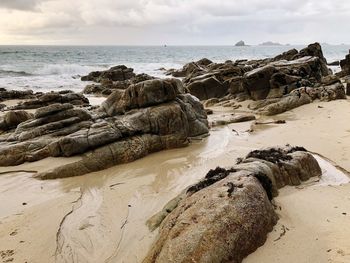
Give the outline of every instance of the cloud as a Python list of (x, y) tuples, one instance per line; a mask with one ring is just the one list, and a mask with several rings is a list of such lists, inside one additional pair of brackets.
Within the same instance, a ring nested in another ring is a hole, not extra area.
[(46, 0), (1, 0), (0, 3), (0, 8), (10, 9), (25, 10), (35, 10), (39, 4)]
[[(88, 44), (93, 42), (129, 44), (154, 44), (166, 41), (173, 43), (220, 43), (224, 44), (242, 39), (252, 42), (259, 42), (259, 39), (279, 41), (291, 43), (300, 42), (318, 36), (320, 41), (327, 41), (327, 37), (334, 39), (338, 36), (340, 42), (350, 42), (350, 36), (346, 36), (350, 25), (344, 22), (350, 15), (350, 1), (342, 0), (244, 0), (136, 0), (7, 0), (0, 0), (0, 39), (22, 38), (31, 39), (35, 42), (46, 41), (84, 41)], [(341, 25), (332, 30), (328, 23)], [(101, 32), (106, 32), (104, 36)]]

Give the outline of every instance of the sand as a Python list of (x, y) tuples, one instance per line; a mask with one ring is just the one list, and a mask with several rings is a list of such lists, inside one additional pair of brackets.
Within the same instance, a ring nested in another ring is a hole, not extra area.
[[(13, 258), (13, 262), (141, 262), (158, 232), (150, 233), (145, 225), (146, 220), (161, 209), (168, 201), (177, 195), (186, 187), (194, 183), (205, 175), (208, 170), (217, 166), (229, 166), (237, 157), (245, 155), (252, 149), (289, 143), (303, 146), (328, 158), (334, 163), (350, 171), (350, 101), (334, 101), (328, 103), (318, 102), (307, 105), (273, 118), (286, 120), (286, 124), (253, 125), (249, 122), (213, 128), (209, 137), (199, 141), (195, 140), (189, 147), (165, 151), (153, 154), (132, 163), (116, 166), (106, 170), (79, 177), (47, 181), (40, 181), (32, 178), (33, 172), (17, 172), (0, 174), (0, 251), (0, 257), (3, 261)], [(278, 212), (281, 218), (264, 246), (248, 257), (244, 262), (350, 262), (350, 231), (348, 227), (350, 220), (350, 186), (344, 182), (344, 178), (328, 176), (326, 181), (309, 182), (299, 187), (289, 187), (282, 189), (274, 202), (282, 208)], [(18, 167), (0, 167), (0, 173), (11, 170), (43, 171), (72, 159), (51, 158), (34, 163), (24, 164)], [(227, 108), (213, 108), (215, 115), (227, 114), (231, 111)], [(283, 227), (289, 230), (276, 241), (283, 232)], [(264, 118), (258, 121), (267, 121), (272, 118)], [(246, 111), (244, 106), (239, 112)]]

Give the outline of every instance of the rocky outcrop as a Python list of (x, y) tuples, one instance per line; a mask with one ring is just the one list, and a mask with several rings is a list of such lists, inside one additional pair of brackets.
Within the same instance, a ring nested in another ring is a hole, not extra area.
[(151, 80), (132, 85), (124, 91), (118, 90), (111, 94), (98, 111), (90, 111), (75, 107), (69, 103), (52, 104), (37, 110), (34, 114), (34, 118), (20, 123), (14, 131), (0, 136), (0, 166), (16, 165), (29, 161), (35, 161), (48, 157), (69, 156), (84, 154), (81, 161), (57, 168), (52, 171), (38, 175), (44, 179), (79, 175), (107, 168), (116, 164), (132, 161), (155, 151), (177, 147), (186, 146), (189, 142), (188, 138), (208, 134), (208, 126), (207, 117), (203, 107), (193, 95), (180, 93), (183, 88), (181, 82), (175, 79), (166, 79), (164, 80)]
[(40, 94), (37, 95), (36, 98), (20, 102), (16, 105), (9, 108), (9, 109), (13, 110), (24, 109), (37, 109), (44, 106), (48, 106), (52, 104), (61, 103), (59, 104), (69, 103), (73, 105), (80, 106), (88, 106), (89, 104), (89, 100), (83, 95), (79, 93), (75, 93), (71, 91), (61, 91), (59, 92), (52, 92)]
[(308, 104), (317, 99), (324, 101), (328, 101), (342, 99), (346, 99), (345, 90), (344, 86), (340, 83), (336, 83), (329, 86), (322, 86), (317, 88), (313, 88), (307, 87), (294, 90), (289, 94), (285, 96), (280, 99), (268, 99), (257, 105), (256, 103), (252, 108), (257, 109), (259, 114), (268, 115), (274, 115), (279, 114), (306, 104)]
[(278, 219), (271, 202), (272, 198), (278, 194), (278, 189), (286, 185), (298, 185), (309, 178), (321, 175), (321, 169), (313, 156), (300, 147), (284, 147), (253, 151), (232, 167), (211, 169), (203, 180), (184, 191), (181, 196), (171, 201), (166, 210), (155, 216), (147, 224), (154, 227), (160, 223), (159, 236), (142, 263), (171, 262), (206, 262), (210, 263), (231, 262), (239, 263), (248, 255), (264, 244), (268, 233), (272, 230)]
[(135, 73), (134, 73), (132, 68), (129, 68), (124, 65), (117, 65), (119, 66), (112, 67), (109, 69), (105, 71), (95, 71), (90, 73), (86, 76), (81, 77), (82, 82), (83, 81), (88, 81), (101, 82), (106, 80), (115, 81), (124, 81), (132, 78), (135, 77)]

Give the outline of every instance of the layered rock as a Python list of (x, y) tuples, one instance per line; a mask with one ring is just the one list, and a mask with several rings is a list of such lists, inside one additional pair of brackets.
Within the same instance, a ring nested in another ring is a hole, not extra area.
[(143, 263), (170, 262), (206, 262), (210, 263), (231, 262), (239, 263), (249, 254), (253, 252), (260, 246), (264, 244), (268, 233), (272, 230), (278, 219), (271, 202), (272, 198), (278, 194), (278, 189), (286, 185), (298, 185), (309, 178), (321, 175), (321, 170), (317, 162), (312, 155), (300, 147), (286, 147), (284, 148), (272, 148), (252, 152), (232, 167), (224, 169), (219, 167), (214, 170), (209, 171), (205, 178), (197, 184), (190, 187), (178, 197), (170, 202), (163, 211), (149, 220), (148, 225), (154, 229), (160, 223), (159, 235), (145, 259)]
[(52, 104), (61, 103), (59, 104), (69, 103), (73, 105), (80, 106), (88, 106), (89, 104), (89, 100), (83, 95), (79, 93), (75, 93), (71, 91), (61, 91), (59, 92), (52, 92), (40, 94), (36, 95), (35, 98), (19, 102), (17, 105), (11, 107), (9, 108), (13, 110), (22, 109), (37, 109), (44, 106), (48, 106)]
[(50, 178), (74, 176), (102, 169), (121, 163), (132, 161), (155, 151), (184, 146), (189, 143), (188, 138), (208, 133), (208, 126), (207, 117), (203, 107), (197, 99), (191, 95), (180, 93), (183, 88), (181, 82), (175, 79), (166, 79), (164, 80), (151, 80), (132, 85), (124, 91), (116, 90), (96, 112), (74, 107), (71, 103), (54, 104), (38, 109), (34, 115), (33, 119), (20, 123), (14, 131), (1, 136), (0, 161), (1, 166), (17, 165), (27, 161), (35, 161), (48, 157), (69, 156), (84, 154), (81, 161), (61, 167), (38, 176), (42, 178)]
[(323, 86), (315, 88), (305, 87), (294, 90), (289, 94), (279, 99), (269, 99), (265, 100), (260, 103), (255, 105), (254, 109), (258, 109), (258, 114), (269, 115), (274, 115), (279, 114), (306, 104), (308, 104), (317, 99), (324, 101), (328, 101), (342, 99), (346, 99), (345, 89), (343, 85), (339, 82), (328, 86)]

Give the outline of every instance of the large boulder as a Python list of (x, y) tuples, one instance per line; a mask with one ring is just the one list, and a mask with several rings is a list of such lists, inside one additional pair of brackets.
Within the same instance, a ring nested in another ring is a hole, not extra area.
[(7, 100), (20, 99), (31, 99), (35, 97), (35, 96), (32, 90), (19, 91), (17, 90), (8, 90), (4, 88), (0, 88), (0, 102), (3, 101)]
[(209, 263), (232, 262), (239, 263), (248, 255), (253, 252), (264, 243), (268, 234), (276, 223), (278, 218), (271, 203), (271, 199), (278, 194), (278, 189), (286, 185), (298, 185), (312, 177), (320, 176), (322, 172), (315, 158), (301, 147), (286, 147), (254, 151), (234, 166), (227, 168), (218, 168), (209, 171), (203, 180), (187, 189), (177, 198), (169, 202), (167, 209), (149, 220), (148, 225), (153, 229), (160, 224), (158, 238), (142, 263), (181, 262), (194, 262)]
[(140, 108), (155, 105), (169, 101), (174, 100), (183, 88), (180, 80), (172, 79), (167, 79), (163, 80), (157, 79), (145, 81), (134, 85), (129, 86), (126, 90), (117, 90), (110, 95), (105, 102), (104, 101), (100, 108), (111, 116), (117, 114), (122, 114), (129, 110), (136, 108)]

